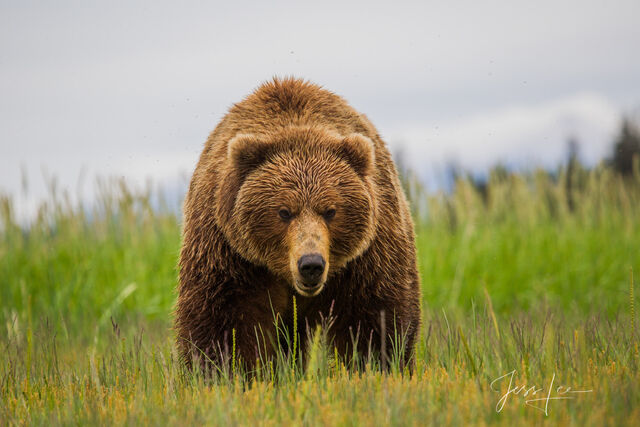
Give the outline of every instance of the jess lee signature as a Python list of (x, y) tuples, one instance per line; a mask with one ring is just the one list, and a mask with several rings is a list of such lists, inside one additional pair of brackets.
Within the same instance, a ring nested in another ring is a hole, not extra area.
[(565, 400), (574, 399), (579, 395), (585, 393), (590, 393), (594, 390), (574, 390), (570, 387), (559, 385), (554, 390), (555, 372), (550, 382), (548, 388), (514, 384), (514, 378), (516, 369), (497, 378), (491, 382), (490, 386), (493, 391), (498, 393), (501, 391), (494, 388), (494, 384), (508, 378), (509, 382), (506, 393), (503, 394), (496, 405), (496, 412), (501, 412), (510, 396), (514, 396), (521, 395), (525, 400), (525, 405), (530, 406), (543, 412), (548, 415), (549, 402), (552, 400)]

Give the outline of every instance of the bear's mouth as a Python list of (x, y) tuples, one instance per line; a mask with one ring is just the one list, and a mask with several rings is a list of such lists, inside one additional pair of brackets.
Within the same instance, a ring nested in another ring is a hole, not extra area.
[(298, 257), (292, 257), (290, 263), (293, 287), (298, 294), (305, 297), (313, 297), (319, 294), (323, 289), (327, 279), (328, 269), (328, 264), (325, 256), (323, 256), (319, 250), (311, 250)]
[(323, 290), (324, 286), (324, 282), (317, 283), (312, 285), (307, 285), (297, 280), (294, 283), (294, 288), (301, 296), (308, 297), (313, 297), (319, 294)]

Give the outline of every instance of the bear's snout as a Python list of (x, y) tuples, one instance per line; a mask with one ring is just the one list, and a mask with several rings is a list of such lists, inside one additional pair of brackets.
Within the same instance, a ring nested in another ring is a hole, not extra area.
[(319, 254), (310, 254), (308, 255), (303, 255), (298, 261), (298, 270), (305, 283), (304, 284), (308, 286), (313, 285), (313, 286), (317, 285), (321, 278), (325, 268), (326, 263), (323, 257)]
[(301, 214), (291, 222), (288, 232), (289, 252), (289, 271), (292, 279), (291, 283), (296, 291), (302, 296), (311, 297), (318, 295), (324, 287), (330, 268), (330, 240), (329, 231), (323, 219), (319, 215), (304, 209)]

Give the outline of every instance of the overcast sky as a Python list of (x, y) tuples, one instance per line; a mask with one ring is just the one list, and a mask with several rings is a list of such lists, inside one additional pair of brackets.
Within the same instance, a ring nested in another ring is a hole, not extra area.
[(0, 191), (15, 193), (20, 190), (21, 166), (26, 169), (30, 184), (30, 199), (43, 194), (43, 170), (59, 179), (61, 185), (74, 190), (81, 177), (90, 198), (94, 176), (123, 176), (136, 186), (149, 176), (160, 182), (175, 182), (177, 175), (190, 175), (207, 136), (231, 104), (274, 75), (295, 75), (314, 81), (345, 97), (353, 106), (370, 117), (394, 152), (402, 148), (411, 166), (427, 177), (449, 160), (478, 172), (498, 161), (525, 167), (556, 165), (566, 153), (566, 141), (571, 135), (580, 141), (583, 160), (593, 163), (607, 154), (622, 113), (638, 111), (640, 104), (640, 1), (466, 1), (380, 2), (370, 1), (279, 2), (257, 1), (197, 2), (67, 2), (0, 1)]

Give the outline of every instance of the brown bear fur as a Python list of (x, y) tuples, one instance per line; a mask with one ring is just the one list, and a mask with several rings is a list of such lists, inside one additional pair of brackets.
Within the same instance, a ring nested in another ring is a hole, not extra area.
[[(414, 231), (410, 212), (389, 152), (373, 125), (338, 96), (315, 85), (296, 79), (274, 79), (231, 108), (209, 137), (196, 167), (184, 205), (183, 245), (180, 256), (179, 291), (175, 321), (180, 352), (189, 364), (194, 357), (223, 364), (230, 351), (232, 330), (235, 334), (237, 354), (250, 368), (258, 358), (273, 355), (274, 313), (290, 328), (293, 322), (293, 297), (296, 296), (298, 329), (304, 344), (307, 330), (313, 330), (322, 317), (331, 314), (335, 319), (329, 331), (332, 343), (343, 356), (356, 349), (365, 356), (370, 352), (380, 356), (381, 341), (389, 348), (393, 336), (405, 336), (405, 362), (411, 359), (420, 324), (420, 287), (416, 264)], [(307, 292), (296, 269), (296, 259), (310, 251), (322, 255), (328, 264), (321, 279), (324, 286)]]

